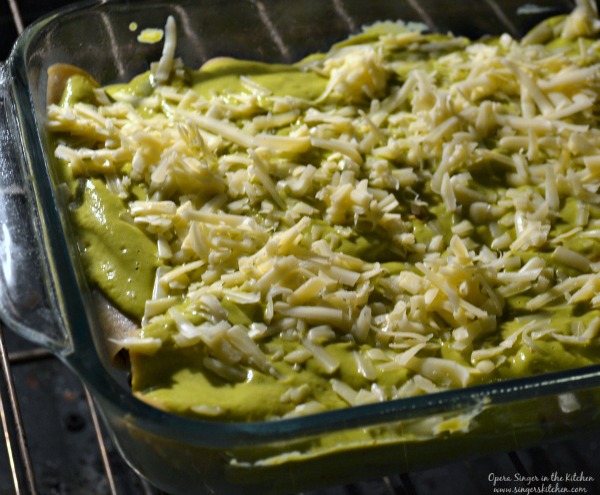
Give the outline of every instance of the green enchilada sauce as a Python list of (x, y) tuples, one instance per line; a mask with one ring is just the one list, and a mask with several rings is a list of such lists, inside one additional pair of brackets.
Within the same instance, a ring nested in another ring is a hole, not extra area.
[[(269, 374), (254, 370), (250, 379), (238, 382), (227, 381), (206, 370), (202, 363), (203, 353), (201, 346), (179, 348), (167, 337), (174, 333), (174, 321), (164, 318), (145, 327), (143, 336), (161, 338), (164, 343), (152, 356), (132, 352), (133, 390), (145, 400), (179, 414), (194, 415), (193, 407), (202, 396), (203, 415), (211, 408), (219, 409), (218, 419), (247, 421), (283, 416), (290, 406), (279, 399), (288, 389), (308, 385), (311, 398), (331, 409), (347, 405), (331, 388), (329, 382), (332, 377), (310, 359), (300, 371), (281, 359), (273, 363), (275, 373)], [(145, 300), (150, 299), (156, 269), (160, 265), (156, 244), (129, 220), (123, 201), (112, 194), (100, 178), (74, 179), (67, 166), (61, 168), (62, 177), (70, 186), (75, 198), (72, 216), (82, 249), (82, 257), (88, 277), (108, 296), (121, 311), (138, 319), (143, 316)], [(309, 100), (317, 98), (326, 88), (326, 80), (312, 72), (303, 72), (291, 66), (266, 64), (228, 59), (217, 59), (198, 71), (191, 73), (189, 85), (200, 94), (207, 95), (214, 91), (243, 92), (242, 74), (276, 94), (285, 94)], [(525, 376), (555, 370), (584, 366), (598, 361), (597, 350), (582, 346), (566, 349), (560, 342), (538, 342), (534, 348), (523, 345), (514, 356), (496, 369), (493, 380)], [(338, 343), (324, 346), (341, 364), (333, 376), (356, 389), (370, 386), (370, 382), (358, 375), (351, 351), (361, 349), (356, 343)], [(550, 319), (557, 329), (565, 328), (575, 316), (584, 325), (600, 315), (600, 311), (564, 305), (536, 317)], [(67, 86), (63, 104), (68, 105), (93, 98), (93, 86), (83, 76), (73, 76)], [(341, 245), (342, 251), (359, 256), (386, 251), (386, 242), (360, 237)], [(106, 89), (108, 95), (125, 92), (133, 97), (149, 96), (152, 91), (149, 74), (143, 74), (128, 84), (111, 86)], [(399, 387), (411, 373), (405, 369), (394, 373), (378, 372), (376, 383), (383, 387)], [(568, 247), (579, 252), (592, 253), (592, 259), (600, 259), (600, 247), (595, 239), (572, 240)], [(451, 238), (452, 216), (443, 213), (440, 205), (429, 208), (432, 214), (436, 214), (447, 241)], [(252, 320), (248, 310), (232, 303), (226, 307), (231, 324)], [(525, 314), (526, 297), (508, 298), (505, 311), (514, 315)], [(563, 222), (560, 228), (567, 230), (573, 226), (573, 203), (567, 201), (561, 212)], [(432, 236), (424, 224), (414, 218), (414, 233), (418, 240)], [(499, 331), (505, 339), (518, 329), (518, 322), (500, 324)], [(276, 337), (269, 345), (290, 352), (295, 344)], [(459, 353), (445, 347), (441, 355), (467, 365)], [(483, 238), (492, 238), (486, 226), (478, 226), (477, 234)], [(391, 262), (388, 267), (392, 270), (402, 267)], [(547, 255), (548, 264), (556, 263)]]
[[(110, 192), (102, 179), (85, 179), (85, 187), (74, 178), (66, 163), (61, 163), (60, 176), (78, 196), (72, 211), (72, 218), (77, 227), (85, 269), (90, 280), (99, 287), (121, 311), (140, 320), (144, 313), (145, 301), (151, 298), (155, 270), (159, 265), (156, 244), (129, 220), (123, 201)], [(324, 91), (326, 81), (314, 73), (305, 72), (288, 65), (276, 65), (222, 58), (213, 60), (198, 71), (192, 73), (191, 87), (201, 95), (208, 95), (214, 90), (237, 92), (245, 90), (238, 75), (243, 74), (277, 94), (294, 96), (299, 98), (314, 99)], [(96, 86), (91, 79), (81, 75), (70, 76), (63, 93), (61, 105), (70, 106), (78, 102), (94, 103), (96, 99), (93, 91)], [(143, 97), (151, 94), (150, 72), (134, 78), (129, 84), (114, 85), (107, 88), (107, 93), (125, 92), (133, 97)]]
[[(143, 316), (145, 301), (151, 297), (155, 271), (159, 265), (156, 244), (129, 220), (123, 201), (109, 191), (105, 180), (101, 178), (75, 178), (69, 164), (61, 160), (57, 172), (61, 181), (68, 186), (71, 200), (69, 210), (71, 218), (75, 225), (84, 269), (88, 280), (101, 289), (119, 310), (131, 317), (139, 319)], [(96, 99), (94, 94), (95, 82), (83, 75), (77, 74), (68, 78), (60, 104), (64, 106), (71, 106), (78, 102), (95, 103)]]
[(111, 300), (123, 312), (135, 318), (141, 318), (144, 313), (145, 301), (151, 298), (155, 272), (158, 264), (156, 243), (150, 239), (132, 223), (124, 219), (125, 213), (121, 200), (109, 192), (104, 182), (99, 179), (87, 179), (82, 204), (73, 210), (72, 216), (78, 228), (79, 242), (85, 268), (88, 276)]

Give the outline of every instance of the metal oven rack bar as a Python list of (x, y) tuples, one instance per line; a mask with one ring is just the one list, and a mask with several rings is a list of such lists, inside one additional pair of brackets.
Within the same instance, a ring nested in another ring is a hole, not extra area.
[[(508, 473), (519, 473), (523, 476), (535, 476), (542, 465), (545, 472), (557, 472), (569, 468), (580, 468), (600, 482), (600, 468), (594, 460), (600, 448), (600, 439), (586, 438), (567, 443), (556, 444), (547, 449), (543, 447), (494, 456), (469, 462), (463, 462), (418, 473), (396, 475), (376, 480), (366, 480), (352, 485), (316, 491), (306, 495), (402, 495), (464, 493), (462, 494), (492, 493), (492, 486), (489, 480), (491, 475), (501, 476)], [(19, 495), (43, 493), (32, 458), (27, 429), (24, 423), (20, 402), (22, 392), (15, 384), (15, 371), (22, 365), (38, 365), (44, 361), (57, 359), (44, 349), (34, 347), (13, 351), (8, 348), (4, 325), (0, 324), (0, 420), (12, 487), (3, 487), (0, 483), (0, 495), (12, 493)], [(115, 472), (115, 462), (109, 437), (105, 433), (94, 404), (88, 392), (83, 387), (82, 400), (93, 428), (93, 436), (96, 445), (88, 447), (95, 449), (101, 468), (103, 479), (98, 482), (102, 487), (102, 493), (118, 495), (132, 492), (119, 486)], [(481, 0), (480, 8), (487, 11), (497, 22), (497, 29), (518, 36), (523, 32), (510, 18), (503, 6), (507, 3), (514, 7), (516, 0), (501, 3), (495, 0)], [(443, 29), (435, 15), (435, 5), (440, 6), (441, 0), (403, 0), (416, 16), (432, 30)], [(274, 41), (281, 50), (286, 50), (264, 5), (260, 0), (248, 0), (255, 5), (265, 26), (272, 34)], [(6, 0), (17, 32), (21, 32), (25, 25), (18, 0)], [(330, 0), (337, 15), (347, 24), (355, 27), (355, 23), (343, 0)], [(144, 495), (161, 495), (143, 479), (137, 479), (137, 493)], [(573, 7), (571, 0), (561, 0), (565, 12)], [(76, 493), (68, 491), (55, 490), (50, 493)], [(56, 7), (55, 2), (48, 2), (51, 9)], [(0, 451), (0, 469), (4, 462)], [(597, 482), (595, 487), (600, 490), (600, 486)], [(591, 488), (587, 491), (591, 493), (595, 490)]]
[[(9, 352), (5, 336), (5, 327), (0, 324), (0, 365), (2, 369), (0, 383), (0, 417), (12, 482), (12, 493), (19, 495), (34, 495), (41, 492), (30, 453), (27, 431), (22, 412), (19, 399), (19, 393), (14, 380), (15, 369), (22, 365), (35, 365), (43, 360), (57, 360), (50, 352), (42, 348), (34, 347), (25, 350)], [(115, 495), (126, 492), (117, 488), (113, 468), (109, 454), (109, 440), (104, 431), (98, 413), (91, 397), (87, 390), (82, 386), (82, 401), (85, 405), (86, 411), (93, 428), (93, 436), (97, 443), (88, 447), (97, 449), (97, 456), (101, 462), (101, 469), (104, 479), (102, 485), (106, 494)], [(143, 495), (158, 495), (159, 493), (140, 477), (139, 482)], [(0, 484), (0, 493), (4, 493), (3, 488)]]

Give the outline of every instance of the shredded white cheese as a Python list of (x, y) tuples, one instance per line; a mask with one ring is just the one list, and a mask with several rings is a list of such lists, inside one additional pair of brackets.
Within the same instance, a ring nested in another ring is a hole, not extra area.
[[(327, 79), (326, 89), (315, 102), (275, 95), (245, 76), (245, 92), (207, 97), (167, 85), (175, 71), (176, 26), (172, 17), (166, 23), (164, 53), (152, 73), (156, 91), (145, 100), (115, 96), (119, 101), (48, 108), (49, 130), (72, 136), (82, 147), (64, 139), (55, 150), (56, 157), (67, 162), (76, 177), (105, 175), (121, 197), (130, 197), (132, 186), (141, 184), (149, 197), (126, 202), (131, 220), (156, 241), (163, 266), (157, 273), (153, 299), (147, 302), (141, 337), (118, 342), (130, 350), (150, 354), (159, 350), (161, 340), (142, 336), (155, 323), (174, 321), (175, 330), (170, 338), (179, 346), (205, 345), (204, 367), (231, 383), (247, 380), (251, 370), (273, 375), (276, 360), (301, 368), (314, 361), (328, 380), (332, 391), (350, 406), (469, 385), (490, 376), (523, 348), (540, 350), (544, 342), (577, 347), (597, 341), (600, 315), (563, 327), (511, 317), (511, 312), (547, 312), (578, 304), (590, 311), (600, 310), (599, 216), (600, 192), (600, 132), (598, 125), (600, 45), (588, 37), (598, 32), (598, 16), (584, 0), (564, 22), (562, 37), (579, 40), (586, 50), (574, 49), (574, 44), (545, 46), (546, 34), (538, 30), (521, 43), (506, 35), (497, 41), (468, 44), (460, 37), (434, 43), (417, 30), (339, 49), (307, 67)], [(305, 386), (282, 395), (291, 418), (325, 409)], [(356, 390), (337, 378), (343, 367), (330, 346), (350, 344), (354, 371), (372, 386)], [(230, 304), (241, 310), (258, 307), (258, 321), (231, 321)], [(399, 373), (404, 379), (386, 393), (376, 382), (385, 373)], [(275, 334), (295, 343), (294, 349), (271, 351), (267, 340)], [(192, 410), (211, 417), (223, 411), (200, 403)], [(459, 362), (444, 356), (449, 349), (461, 356)]]

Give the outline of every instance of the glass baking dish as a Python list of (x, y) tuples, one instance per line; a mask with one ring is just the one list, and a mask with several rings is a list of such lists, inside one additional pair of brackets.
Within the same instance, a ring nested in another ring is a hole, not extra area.
[(173, 1), (97, 1), (77, 4), (40, 20), (23, 33), (0, 72), (0, 167), (1, 269), (0, 307), (3, 321), (19, 334), (50, 349), (79, 375), (95, 398), (118, 448), (133, 468), (159, 488), (173, 494), (185, 493), (270, 494), (292, 492), (369, 477), (420, 469), (444, 462), (529, 446), (600, 425), (600, 366), (591, 367), (327, 412), (301, 418), (255, 423), (223, 423), (179, 417), (154, 408), (132, 397), (126, 373), (112, 365), (91, 291), (86, 284), (52, 169), (51, 146), (45, 130), (47, 68), (56, 63), (67, 63), (84, 68), (103, 84), (129, 80), (160, 58), (161, 44), (140, 44), (128, 26), (134, 21), (140, 27), (162, 27), (170, 14), (180, 28), (177, 53), (189, 67), (199, 67), (206, 59), (222, 55), (276, 62), (293, 62), (312, 52), (323, 50), (373, 21), (389, 19), (424, 22), (432, 30), (476, 37), (507, 32), (518, 37), (545, 17), (569, 11), (573, 6), (563, 1), (539, 0), (534, 8), (516, 0), (502, 2), (471, 0), (450, 6), (443, 0), (412, 1), (304, 0), (289, 2), (250, 0)]

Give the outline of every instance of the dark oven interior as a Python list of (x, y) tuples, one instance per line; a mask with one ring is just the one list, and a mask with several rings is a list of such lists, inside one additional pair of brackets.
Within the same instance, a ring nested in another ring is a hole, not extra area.
[[(0, 443), (0, 494), (27, 493), (54, 494), (155, 494), (159, 493), (124, 463), (108, 437), (91, 399), (75, 375), (51, 354), (24, 341), (0, 325), (0, 416), (3, 439)], [(421, 472), (397, 473), (381, 479), (365, 480), (349, 485), (314, 491), (310, 495), (408, 495), (477, 494), (498, 493), (500, 485), (514, 493), (543, 489), (543, 484), (558, 493), (600, 493), (600, 464), (596, 461), (600, 450), (600, 436), (587, 433), (530, 449), (523, 449), (450, 464)], [(511, 16), (524, 1), (476, 0), (455, 3), (450, 10), (444, 0), (401, 0), (435, 30), (461, 25), (465, 10), (470, 12), (469, 29), (460, 32), (473, 38), (489, 32), (505, 31), (517, 36), (553, 10), (565, 12), (574, 6), (570, 0), (542, 1), (529, 15)], [(23, 28), (44, 14), (68, 4), (69, 0), (0, 0), (0, 60), (6, 59), (17, 35)], [(332, 2), (340, 16), (347, 16), (343, 0), (323, 0)], [(14, 200), (19, 191), (0, 191), (1, 201)], [(545, 475), (551, 484), (539, 482)], [(499, 483), (510, 478), (510, 483)]]

